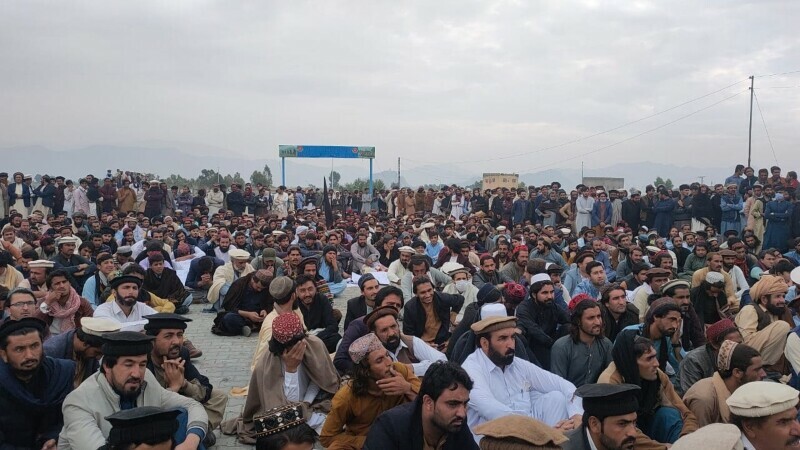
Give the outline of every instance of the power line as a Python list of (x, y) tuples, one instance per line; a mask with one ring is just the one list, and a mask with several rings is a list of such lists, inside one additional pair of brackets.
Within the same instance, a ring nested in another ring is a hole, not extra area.
[(611, 148), (650, 133), (666, 127), (718, 105), (742, 94), (748, 91), (750, 89), (745, 89), (705, 107), (701, 108), (667, 123), (661, 125), (617, 142), (574, 156), (567, 158), (562, 158), (555, 162), (535, 167), (536, 168), (526, 169), (526, 171), (537, 169), (541, 169), (563, 163), (563, 162), (573, 160)]
[(778, 162), (777, 158), (771, 138), (769, 133), (767, 127), (757, 96), (754, 91), (754, 96), (756, 103), (757, 108), (759, 112), (768, 140), (769, 144), (771, 148), (776, 165), (780, 165)]
[(461, 164), (485, 162), (509, 159), (530, 155), (566, 146), (577, 143), (615, 131), (671, 111), (721, 92), (750, 79), (746, 78), (701, 96), (688, 100), (669, 108), (614, 127), (606, 130), (572, 140), (559, 144), (530, 151), (503, 156), (484, 159), (472, 160), (446, 161), (436, 161), (430, 160), (426, 161), (422, 161), (405, 158), (406, 160), (425, 163), (444, 163)]
[(762, 78), (773, 77), (778, 76), (795, 74), (800, 73), (800, 70), (796, 70), (792, 71), (777, 73), (761, 75), (756, 75), (757, 78)]

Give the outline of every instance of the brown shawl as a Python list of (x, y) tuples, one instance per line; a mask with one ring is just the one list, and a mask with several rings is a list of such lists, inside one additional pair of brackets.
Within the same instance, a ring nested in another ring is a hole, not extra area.
[[(241, 443), (255, 444), (253, 417), (275, 407), (290, 403), (284, 395), (284, 375), (280, 358), (271, 353), (265, 353), (256, 366), (251, 377), (247, 398), (240, 417), (223, 422), (221, 428), (224, 434), (237, 434)], [(315, 336), (308, 336), (306, 340), (307, 346), (302, 363), (311, 382), (317, 384), (321, 391), (330, 395), (319, 395), (317, 400), (306, 410), (308, 419), (312, 411), (326, 413), (330, 410), (330, 400), (340, 387), (339, 375), (334, 366), (324, 343)]]

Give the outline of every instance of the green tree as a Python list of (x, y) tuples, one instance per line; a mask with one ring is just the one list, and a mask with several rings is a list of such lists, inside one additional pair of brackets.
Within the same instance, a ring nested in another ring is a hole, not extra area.
[(263, 172), (256, 170), (251, 174), (250, 178), (250, 182), (254, 185), (261, 184), (265, 186), (268, 186), (268, 181)]
[(339, 185), (339, 183), (341, 179), (341, 175), (336, 171), (332, 171), (329, 177), (329, 181), (331, 188), (336, 189)]
[(658, 187), (658, 186), (662, 185), (671, 190), (673, 188), (673, 184), (672, 180), (668, 178), (668, 179), (664, 180), (659, 175), (654, 182), (654, 186)]
[[(368, 191), (369, 187), (369, 180), (367, 179), (358, 178), (351, 183), (349, 183), (344, 185), (342, 188), (351, 192), (355, 190), (364, 191)], [(382, 180), (373, 180), (373, 187), (375, 192), (385, 190), (385, 185)]]
[(203, 169), (200, 174), (195, 181), (198, 186), (207, 187), (211, 187), (214, 183), (218, 183), (220, 178), (218, 172), (212, 169)]

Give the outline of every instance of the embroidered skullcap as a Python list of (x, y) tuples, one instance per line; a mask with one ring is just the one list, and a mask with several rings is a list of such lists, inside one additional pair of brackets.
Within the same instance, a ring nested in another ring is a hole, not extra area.
[(705, 277), (705, 281), (712, 285), (720, 283), (724, 283), (724, 276), (720, 273), (718, 272), (708, 271)]
[(504, 297), (512, 303), (519, 303), (525, 298), (526, 294), (526, 290), (521, 284), (513, 282), (508, 282), (504, 284), (502, 292)]
[(375, 333), (370, 333), (353, 341), (348, 350), (349, 355), (351, 359), (355, 364), (359, 363), (373, 351), (383, 349), (383, 345)]
[(706, 337), (708, 342), (717, 342), (721, 335), (726, 334), (731, 330), (738, 329), (735, 323), (730, 319), (726, 318), (718, 321), (711, 325), (706, 329)]
[(303, 333), (303, 325), (298, 315), (292, 312), (285, 312), (275, 317), (272, 324), (273, 338), (279, 343), (284, 344), (290, 341), (294, 338)]
[(726, 371), (730, 369), (731, 360), (732, 358), (733, 352), (738, 343), (730, 340), (725, 340), (721, 345), (718, 353), (717, 360), (717, 366), (719, 371)]

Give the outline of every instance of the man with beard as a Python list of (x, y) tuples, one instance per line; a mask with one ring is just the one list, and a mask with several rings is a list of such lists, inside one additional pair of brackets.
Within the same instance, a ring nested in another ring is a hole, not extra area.
[(654, 347), (658, 356), (659, 369), (672, 379), (677, 377), (682, 350), (677, 330), (681, 320), (681, 309), (672, 298), (662, 297), (653, 302), (645, 317), (644, 323), (627, 327), (625, 330), (633, 330), (652, 341)]
[(192, 361), (188, 350), (184, 345), (184, 334), (187, 324), (192, 320), (176, 314), (168, 313), (160, 313), (147, 316), (148, 322), (145, 326), (145, 333), (154, 338), (152, 351), (148, 355), (147, 369), (153, 374), (158, 382), (163, 388), (189, 398), (203, 405), (209, 419), (208, 430), (204, 444), (207, 447), (213, 446), (216, 440), (212, 431), (221, 423), (224, 414), (228, 399), (224, 391), (214, 389), (207, 377), (201, 374)]
[(639, 316), (638, 309), (631, 303), (627, 301), (627, 297), (625, 289), (620, 284), (616, 283), (605, 286), (601, 292), (600, 305), (603, 322), (603, 331), (605, 336), (613, 342), (621, 330), (631, 325), (635, 325), (639, 323), (638, 316)]
[[(692, 276), (691, 284), (695, 287), (700, 285), (708, 273), (713, 272), (720, 274), (724, 282), (724, 289), (727, 305), (720, 305), (723, 309), (732, 308), (737, 308), (739, 303), (734, 289), (734, 285), (730, 275), (723, 270), (723, 258), (719, 252), (714, 252), (710, 251), (707, 255), (707, 266), (694, 272)], [(716, 320), (712, 320), (712, 323)]]
[(94, 313), (94, 317), (105, 317), (116, 321), (122, 324), (122, 330), (126, 330), (141, 332), (144, 328), (145, 321), (144, 316), (158, 313), (157, 311), (143, 303), (138, 301), (139, 291), (143, 281), (142, 279), (133, 275), (120, 275), (111, 280), (110, 285), (114, 298), (113, 302), (109, 301), (98, 306)]
[(466, 423), (466, 417), (472, 381), (464, 370), (454, 362), (439, 362), (432, 364), (425, 374), (416, 400), (394, 408), (379, 416), (369, 431), (363, 448), (378, 450), (421, 450), (431, 448), (445, 450), (475, 450), (479, 449)]
[(580, 400), (574, 398), (575, 386), (562, 378), (519, 358), (515, 358), (516, 343), (514, 337), (516, 333), (517, 318), (496, 316), (487, 318), (473, 324), (471, 328), (476, 335), (478, 346), (462, 365), (474, 382), (468, 406), (468, 421), (470, 428), (474, 430), (479, 424), (510, 414), (520, 414), (536, 419), (565, 432), (580, 426), (583, 411)]
[(54, 359), (43, 355), (42, 344), (45, 327), (43, 322), (34, 318), (24, 318), (20, 320), (7, 321), (0, 328), (0, 421), (0, 447), (14, 449), (32, 449), (55, 450), (63, 421), (61, 409), (62, 403), (73, 387), (72, 381), (76, 365), (71, 361)]
[(32, 291), (36, 299), (40, 301), (45, 298), (48, 292), (46, 284), (47, 276), (55, 265), (52, 261), (44, 260), (36, 260), (28, 263), (29, 274), (28, 279), (22, 281), (18, 287), (29, 289)]
[(403, 364), (392, 360), (389, 353), (374, 333), (370, 333), (352, 342), (348, 351), (354, 364), (350, 381), (339, 389), (332, 400), (331, 408), (320, 434), (320, 441), (325, 448), (332, 450), (355, 450), (363, 448), (369, 430), (376, 418), (382, 413), (396, 406), (416, 400), (420, 387), (420, 380)]
[(687, 352), (693, 349), (705, 345), (706, 341), (704, 334), (704, 323), (698, 316), (691, 301), (690, 290), (690, 286), (688, 282), (683, 280), (671, 280), (662, 286), (662, 296), (672, 298), (681, 310), (681, 328), (679, 334), (682, 347)]
[(250, 255), (247, 251), (239, 249), (232, 249), (229, 253), (230, 261), (219, 267), (214, 271), (212, 283), (208, 290), (207, 297), (209, 302), (214, 303), (211, 308), (202, 310), (205, 312), (215, 313), (220, 310), (220, 305), (235, 281), (251, 273), (255, 270), (249, 262)]
[(392, 305), (388, 305), (376, 309), (364, 318), (369, 331), (375, 333), (389, 353), (392, 360), (406, 365), (417, 377), (423, 377), (431, 364), (437, 361), (446, 361), (447, 359), (445, 355), (428, 345), (418, 337), (406, 335), (400, 332), (400, 326), (398, 322), (399, 310)]
[(394, 285), (399, 286), (401, 280), (409, 270), (409, 263), (415, 252), (413, 248), (409, 246), (403, 246), (398, 249), (400, 254), (399, 258), (390, 264), (387, 271), (387, 276), (390, 282)]
[(46, 282), (49, 292), (39, 305), (37, 317), (46, 322), (48, 326), (48, 334), (54, 336), (75, 328), (83, 317), (90, 317), (94, 314), (92, 307), (86, 299), (81, 297), (70, 284), (67, 273), (60, 268), (51, 272), (48, 276)]
[(631, 384), (617, 384), (599, 383), (585, 385), (576, 389), (576, 395), (582, 398), (585, 419), (582, 426), (565, 433), (569, 441), (563, 444), (561, 448), (565, 450), (632, 450), (635, 446), (637, 435), (637, 412), (639, 408), (638, 395), (641, 390), (639, 386)]
[(40, 246), (35, 249), (39, 259), (44, 260), (52, 260), (57, 254), (55, 242), (54, 238), (50, 236), (43, 236), (39, 242)]
[(513, 249), (512, 256), (512, 261), (507, 264), (500, 270), (500, 274), (518, 283), (523, 279), (529, 256), (528, 248), (524, 245), (518, 245)]
[(359, 233), (357, 236), (356, 241), (351, 245), (350, 250), (353, 260), (353, 272), (361, 274), (365, 267), (370, 268), (379, 259), (380, 255), (379, 251), (371, 244), (367, 242), (367, 233)]
[(765, 366), (769, 367), (777, 364), (783, 355), (788, 334), (791, 328), (789, 324), (782, 319), (786, 310), (785, 294), (789, 290), (786, 282), (780, 277), (769, 275), (765, 275), (749, 290), (753, 303), (743, 307), (735, 319), (744, 339), (744, 343), (756, 349), (762, 356)]
[(555, 340), (562, 336), (561, 326), (570, 322), (566, 311), (560, 309), (554, 302), (554, 286), (548, 274), (537, 274), (532, 276), (528, 297), (517, 306), (516, 313), (520, 327), (528, 343), (528, 347), (533, 349), (536, 358), (546, 370), (550, 368), (550, 352)]
[(746, 345), (737, 343), (733, 341), (724, 341), (719, 350), (717, 358), (718, 369), (711, 377), (700, 380), (688, 389), (683, 399), (685, 404), (697, 418), (700, 427), (713, 423), (730, 423), (730, 410), (725, 402), (738, 388), (748, 383), (756, 381), (762, 381), (766, 376), (760, 354), (754, 349)]
[(58, 254), (53, 259), (56, 268), (65, 270), (69, 278), (70, 283), (76, 291), (80, 294), (84, 285), (86, 280), (91, 277), (96, 269), (95, 264), (83, 257), (75, 254), (78, 239), (74, 237), (62, 237), (57, 240)]
[(543, 235), (537, 238), (535, 248), (529, 253), (529, 259), (542, 259), (550, 263), (557, 264), (562, 267), (568, 267), (561, 254), (552, 247), (552, 239)]
[(797, 419), (798, 391), (788, 386), (778, 383), (758, 381), (747, 384), (736, 390), (726, 402), (730, 410), (731, 416), (731, 423), (737, 426), (741, 432), (741, 444), (745, 449), (760, 450), (787, 449), (800, 447), (800, 424)]
[(206, 255), (214, 257), (222, 260), (226, 263), (230, 262), (232, 258), (230, 251), (236, 248), (231, 243), (230, 235), (226, 234), (213, 236), (212, 239), (207, 242), (205, 246), (200, 246), (204, 248)]
[(45, 355), (53, 358), (72, 361), (75, 363), (75, 371), (72, 384), (76, 388), (86, 379), (99, 370), (99, 360), (102, 355), (101, 350), (104, 335), (111, 332), (120, 331), (121, 325), (115, 321), (105, 318), (85, 317), (81, 319), (79, 327), (48, 339), (43, 346)]
[(181, 409), (178, 432), (173, 436), (180, 449), (197, 449), (207, 433), (208, 417), (202, 406), (198, 402), (162, 387), (156, 378), (146, 367), (154, 338), (139, 332), (122, 331), (107, 334), (102, 348), (103, 356), (100, 372), (93, 375), (67, 396), (63, 403), (64, 426), (59, 437), (59, 449), (96, 449), (104, 446), (109, 436), (111, 425), (105, 418), (117, 412), (145, 406), (152, 406), (170, 409)]
[(338, 331), (341, 313), (336, 317), (330, 300), (317, 289), (316, 281), (313, 277), (304, 274), (297, 277), (295, 284), (295, 294), (298, 300), (297, 305), (302, 314), (305, 326), (309, 333), (320, 339), (325, 345), (329, 353), (334, 353), (341, 336)]
[(730, 276), (736, 297), (740, 299), (745, 290), (749, 289), (747, 278), (741, 268), (736, 265), (737, 253), (731, 249), (724, 249), (719, 251), (719, 254), (722, 258), (722, 269)]
[(551, 372), (569, 381), (577, 387), (596, 382), (599, 376), (612, 360), (611, 352), (612, 342), (602, 334), (603, 322), (600, 306), (595, 300), (586, 299), (579, 302), (571, 311), (570, 334), (559, 338), (553, 345), (551, 352)]

